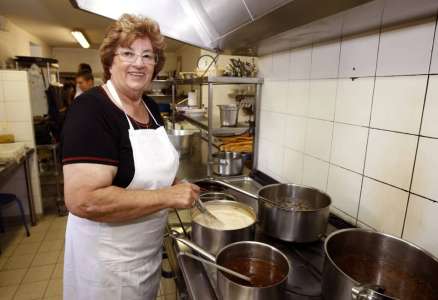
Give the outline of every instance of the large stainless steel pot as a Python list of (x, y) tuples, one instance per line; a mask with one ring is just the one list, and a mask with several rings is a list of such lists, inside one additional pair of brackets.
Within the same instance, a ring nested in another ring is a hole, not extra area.
[[(267, 286), (257, 287), (242, 284), (242, 282), (220, 271), (217, 272), (217, 288), (220, 300), (266, 300), (281, 299), (281, 288), (287, 280), (290, 269), (289, 262), (286, 256), (279, 250), (267, 244), (254, 241), (243, 241), (230, 244), (220, 250), (216, 256), (209, 253), (197, 245), (186, 239), (172, 235), (173, 238), (183, 243), (211, 261), (223, 266), (228, 266), (230, 261), (237, 261), (248, 258), (265, 261), (275, 266), (276, 271), (281, 270), (281, 275), (280, 279)], [(260, 270), (251, 269), (247, 272), (239, 271), (244, 275), (251, 276), (257, 276)], [(272, 276), (272, 270), (266, 269), (263, 275), (268, 278)]]
[(254, 240), (255, 233), (256, 215), (253, 209), (247, 205), (236, 201), (224, 200), (212, 200), (207, 203), (215, 205), (221, 205), (236, 209), (242, 210), (244, 212), (254, 220), (254, 222), (248, 226), (237, 229), (229, 230), (217, 229), (199, 224), (194, 219), (201, 213), (196, 209), (192, 209), (192, 228), (191, 237), (194, 242), (211, 253), (216, 254), (225, 246), (231, 243), (244, 240)]
[(329, 207), (331, 203), (330, 197), (326, 194), (316, 189), (308, 187), (292, 184), (272, 184), (261, 188), (258, 193), (259, 204), (258, 213), (258, 222), (260, 227), (266, 234), (285, 241), (298, 242), (310, 242), (318, 240), (325, 234), (327, 228), (329, 213)]
[(406, 300), (438, 300), (438, 259), (429, 254), (420, 248), (406, 241), (386, 234), (354, 228), (342, 230), (333, 233), (325, 240), (325, 252), (326, 258), (323, 273), (322, 293), (325, 300), (348, 300), (352, 299), (361, 300), (399, 299)]
[(169, 139), (173, 145), (180, 155), (180, 156), (184, 156), (187, 155), (191, 153), (192, 145), (194, 134), (198, 133), (199, 131), (200, 130), (192, 129), (167, 129), (167, 132)]
[(223, 176), (228, 176), (241, 175), (243, 171), (243, 158), (240, 152), (217, 152), (212, 155), (213, 161), (209, 163), (212, 165), (213, 171), (215, 174)]

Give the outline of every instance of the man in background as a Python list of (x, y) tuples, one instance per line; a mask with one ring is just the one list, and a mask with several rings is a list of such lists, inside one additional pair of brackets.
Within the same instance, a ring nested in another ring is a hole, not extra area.
[[(81, 94), (81, 93), (85, 92), (90, 89), (94, 86), (94, 78), (91, 72), (84, 70), (77, 72), (77, 74), (75, 80), (76, 80), (76, 84), (77, 92), (75, 96), (75, 98)], [(79, 89), (80, 93), (77, 93)]]

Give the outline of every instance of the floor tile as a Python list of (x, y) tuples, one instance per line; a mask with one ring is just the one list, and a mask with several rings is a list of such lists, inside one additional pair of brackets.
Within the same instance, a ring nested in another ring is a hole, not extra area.
[(31, 264), (35, 255), (36, 254), (28, 254), (26, 255), (14, 255), (10, 257), (9, 258), (5, 265), (4, 265), (2, 270), (8, 270), (23, 269), (27, 269)]
[(21, 255), (32, 254), (36, 254), (41, 244), (41, 242), (36, 242), (34, 243), (29, 243), (19, 244), (15, 250), (13, 254), (14, 255)]
[(170, 279), (162, 278), (160, 284), (161, 294), (164, 295), (176, 293), (176, 285), (174, 280), (172, 279)]
[(0, 271), (0, 287), (5, 286), (16, 285), (20, 283), (24, 277), (27, 271), (26, 269), (20, 269), (16, 270)]
[(8, 257), (4, 257), (3, 255), (1, 256), (0, 257), (0, 271), (6, 263), (8, 259)]
[(60, 255), (60, 251), (50, 251), (52, 252), (48, 252), (38, 253), (35, 257), (33, 263), (32, 261), (32, 266), (40, 266), (54, 264), (56, 263), (59, 255)]
[(60, 240), (65, 238), (65, 229), (61, 229), (51, 230), (50, 228), (48, 232), (47, 230), (47, 233), (45, 237), (45, 241), (47, 241)]
[(14, 300), (29, 300), (40, 299), (43, 297), (44, 293), (45, 292), (48, 285), (48, 281), (40, 281), (42, 282), (37, 282), (25, 284), (20, 285), (14, 297)]
[(58, 264), (63, 264), (64, 262), (64, 251), (63, 249), (60, 253), (60, 254), (57, 261)]
[(31, 235), (32, 233), (41, 232), (45, 232), (49, 229), (50, 225), (50, 223), (40, 223), (40, 222), (36, 225), (31, 227), (30, 229)]
[(9, 300), (13, 299), (13, 297), (15, 293), (18, 288), (18, 285), (14, 285), (12, 286), (0, 287), (0, 300)]
[(51, 277), (54, 271), (55, 267), (55, 265), (45, 265), (47, 266), (34, 267), (30, 268), (25, 276), (23, 280), (23, 283), (28, 283), (42, 281), (48, 281)]
[(36, 232), (32, 234), (28, 237), (25, 237), (21, 242), (21, 244), (31, 243), (40, 242), (43, 240), (46, 234), (45, 232)]
[(51, 278), (54, 279), (62, 279), (63, 277), (63, 264), (56, 264), (53, 272)]
[(60, 240), (44, 240), (41, 245), (41, 246), (38, 251), (39, 253), (43, 252), (58, 251), (62, 250), (62, 249), (64, 245), (64, 240), (62, 239)]
[(51, 297), (62, 296), (63, 288), (63, 283), (62, 279), (52, 279), (50, 281), (44, 296), (46, 298)]
[(173, 294), (166, 294), (163, 296), (162, 297), (163, 300), (177, 300), (177, 298), (176, 293), (171, 293)]

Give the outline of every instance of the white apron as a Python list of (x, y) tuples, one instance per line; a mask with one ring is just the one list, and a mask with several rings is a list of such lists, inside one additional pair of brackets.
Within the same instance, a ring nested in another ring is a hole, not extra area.
[[(64, 300), (129, 300), (155, 300), (159, 286), (161, 271), (161, 250), (164, 231), (167, 219), (167, 210), (162, 210), (154, 214), (124, 223), (108, 223), (96, 222), (69, 214), (66, 233), (64, 269)], [(127, 189), (157, 189), (171, 185), (177, 173), (179, 157), (177, 152), (171, 143), (163, 126), (156, 129), (134, 129), (127, 115), (129, 125), (129, 136), (132, 149), (135, 169), (134, 176)], [(110, 97), (122, 107), (121, 102), (111, 82), (107, 81), (106, 87)], [(150, 117), (158, 124), (146, 105)]]

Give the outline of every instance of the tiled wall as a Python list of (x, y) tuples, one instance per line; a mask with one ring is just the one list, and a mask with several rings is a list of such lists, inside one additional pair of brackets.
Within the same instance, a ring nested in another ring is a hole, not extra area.
[(436, 17), (396, 27), (383, 29), (308, 47), (261, 57), (259, 63), (265, 82), (263, 86), (258, 168), (282, 182), (290, 182), (313, 186), (326, 192), (333, 198), (332, 212), (356, 225), (373, 229), (401, 237), (424, 247), (438, 256), (438, 44), (436, 30)]
[[(32, 114), (31, 107), (31, 103), (28, 80), (28, 75), (26, 71), (0, 70), (0, 134), (15, 134), (15, 142), (24, 142), (28, 147), (35, 148), (35, 143)], [(35, 205), (37, 213), (42, 213), (41, 194), (38, 167), (35, 153), (31, 158), (31, 168), (32, 186), (34, 197)], [(0, 192), (6, 192), (19, 193), (25, 190), (24, 176), (18, 176), (12, 177), (18, 180), (9, 180), (7, 184), (1, 187)], [(22, 194), (22, 200), (27, 203), (26, 195)]]

